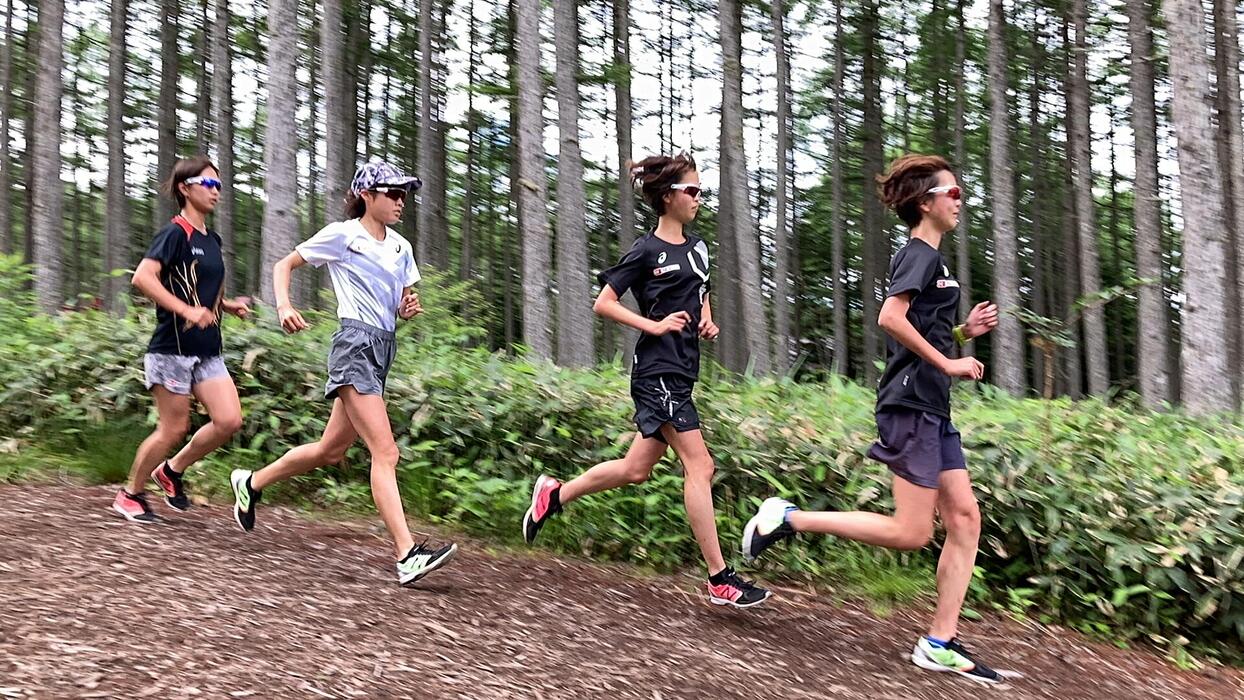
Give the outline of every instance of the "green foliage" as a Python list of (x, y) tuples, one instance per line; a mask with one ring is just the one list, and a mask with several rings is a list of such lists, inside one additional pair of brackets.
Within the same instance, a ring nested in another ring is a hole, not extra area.
[[(957, 416), (983, 510), (980, 574), (970, 593), (975, 608), (993, 606), (1125, 639), (1146, 637), (1179, 650), (1190, 639), (1197, 649), (1239, 658), (1244, 632), (1244, 429), (1237, 418), (1212, 421), (1092, 401), (1014, 399), (987, 387), (956, 396)], [(400, 481), (409, 512), (514, 543), (534, 475), (543, 472), (569, 478), (596, 462), (621, 456), (632, 436), (626, 375), (614, 368), (575, 372), (467, 346), (483, 332), (446, 311), (470, 300), (470, 290), (438, 282), (424, 286), (425, 316), (401, 326), (399, 354), (387, 391), (393, 427), (403, 454)], [(712, 371), (697, 391), (707, 436), (718, 466), (715, 491), (722, 542), (733, 551), (746, 519), (764, 496), (781, 495), (811, 509), (888, 509), (890, 476), (863, 454), (874, 436), (872, 391), (832, 376), (820, 383), (740, 379)], [(22, 445), (77, 444), (127, 461), (141, 433), (132, 427), (155, 419), (141, 381), (141, 355), (150, 330), (149, 310), (120, 319), (88, 311), (49, 318), (31, 312), (29, 300), (5, 287), (0, 312), (0, 442), (16, 437)], [(239, 385), (247, 422), (233, 443), (190, 472), (195, 492), (225, 496), (228, 468), (260, 466), (292, 446), (318, 438), (330, 409), (322, 398), (323, 366), (334, 319), (313, 313), (311, 330), (293, 337), (277, 331), (271, 318), (225, 324), (226, 360)], [(647, 483), (578, 501), (541, 533), (542, 548), (634, 562), (662, 569), (699, 565), (699, 553), (685, 521), (678, 464), (667, 459)], [(895, 553), (807, 536), (772, 553), (761, 576), (791, 575), (893, 599), (931, 591), (935, 552)], [(272, 494), (342, 508), (368, 507), (367, 454), (356, 446), (342, 464), (281, 485)], [(2, 259), (0, 285), (20, 285), (11, 259)], [(101, 466), (97, 478), (119, 478)]]

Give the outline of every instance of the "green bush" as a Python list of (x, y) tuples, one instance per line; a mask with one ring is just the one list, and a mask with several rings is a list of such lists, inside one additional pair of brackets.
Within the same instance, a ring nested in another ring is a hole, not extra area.
[[(1244, 429), (1238, 418), (1206, 419), (1091, 401), (1015, 399), (987, 389), (956, 395), (956, 415), (982, 504), (983, 536), (974, 599), (1116, 637), (1151, 639), (1240, 659), (1244, 635)], [(631, 436), (627, 379), (619, 369), (567, 370), (470, 347), (481, 333), (448, 309), (480, 307), (469, 290), (432, 276), (424, 286), (425, 316), (400, 327), (398, 359), (388, 385), (391, 415), (404, 458), (400, 478), (409, 511), (515, 543), (533, 477), (541, 472), (570, 477), (596, 462), (621, 455)], [(718, 468), (715, 491), (724, 548), (735, 550), (742, 525), (763, 496), (782, 495), (807, 508), (889, 508), (889, 475), (863, 455), (873, 436), (873, 392), (837, 378), (814, 384), (732, 378), (714, 370), (698, 389), (699, 403)], [(150, 331), (149, 309), (118, 319), (90, 312), (49, 318), (32, 313), (28, 299), (0, 286), (0, 436), (42, 444), (52, 439), (97, 446), (98, 435), (154, 418), (141, 382), (141, 356)], [(195, 489), (225, 493), (227, 468), (262, 465), (291, 446), (317, 438), (329, 413), (322, 396), (327, 345), (335, 320), (312, 314), (313, 329), (294, 337), (278, 332), (270, 317), (226, 324), (226, 358), (242, 393), (246, 422), (241, 435), (200, 470)], [(668, 568), (699, 565), (698, 551), (684, 520), (680, 478), (673, 468), (658, 468), (648, 483), (575, 503), (572, 514), (542, 532), (541, 547)], [(765, 568), (830, 581), (845, 567), (889, 573), (909, 565), (927, 582), (935, 551), (901, 555), (811, 536), (779, 550)], [(344, 464), (282, 486), (282, 491), (329, 504), (368, 503), (366, 455), (356, 446)], [(0, 258), (0, 285), (12, 285), (18, 270)]]

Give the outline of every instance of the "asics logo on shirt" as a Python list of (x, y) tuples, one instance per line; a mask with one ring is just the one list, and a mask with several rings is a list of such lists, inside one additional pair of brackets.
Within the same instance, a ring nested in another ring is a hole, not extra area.
[(681, 270), (681, 265), (676, 263), (671, 265), (655, 268), (653, 271), (654, 276), (660, 276), (669, 272)]
[(195, 247), (191, 247), (191, 251), (193, 255), (200, 256), (205, 255), (205, 251), (201, 248)]

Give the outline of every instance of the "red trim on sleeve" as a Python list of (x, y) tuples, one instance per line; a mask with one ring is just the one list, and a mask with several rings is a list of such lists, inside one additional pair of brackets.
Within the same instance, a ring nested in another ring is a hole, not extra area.
[(186, 234), (188, 240), (191, 238), (195, 230), (194, 226), (189, 221), (179, 214), (172, 219), (172, 222), (180, 226)]

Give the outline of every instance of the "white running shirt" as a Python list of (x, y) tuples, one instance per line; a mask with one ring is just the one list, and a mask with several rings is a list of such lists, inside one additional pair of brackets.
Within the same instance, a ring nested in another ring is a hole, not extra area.
[(378, 241), (365, 230), (358, 218), (327, 225), (311, 238), (295, 247), (307, 263), (317, 267), (327, 264), (338, 304), (337, 314), (340, 319), (351, 319), (394, 332), (403, 289), (419, 282), (420, 276), (413, 255), (411, 244), (395, 231), (386, 227), (386, 239)]

